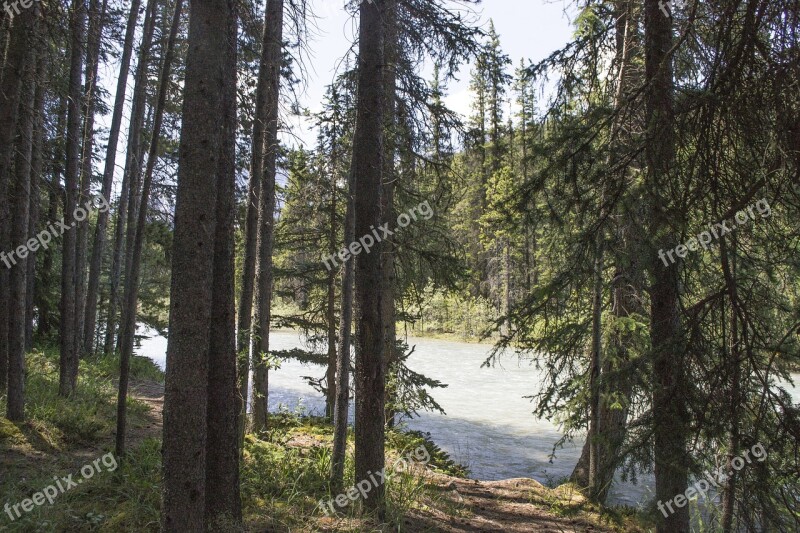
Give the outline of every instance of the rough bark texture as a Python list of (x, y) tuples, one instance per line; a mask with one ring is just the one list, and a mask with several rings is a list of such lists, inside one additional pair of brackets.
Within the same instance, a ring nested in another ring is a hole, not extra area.
[(148, 0), (144, 25), (142, 42), (139, 50), (128, 136), (126, 163), (116, 217), (115, 237), (110, 278), (109, 303), (104, 346), (104, 354), (110, 354), (113, 350), (116, 331), (117, 310), (121, 272), (123, 261), (123, 253), (126, 235), (126, 227), (129, 211), (136, 204), (136, 194), (134, 184), (137, 180), (141, 166), (140, 151), (141, 132), (145, 114), (145, 102), (147, 81), (146, 77), (155, 24), (156, 0)]
[(254, 431), (262, 431), (267, 427), (268, 398), (268, 366), (265, 360), (269, 353), (269, 343), (270, 311), (273, 281), (272, 260), (274, 234), (275, 182), (278, 148), (278, 137), (280, 70), (282, 58), (282, 45), (284, 0), (268, 0), (266, 11), (266, 26), (264, 43), (269, 80), (266, 87), (267, 110), (266, 115), (264, 165), (259, 204), (258, 245), (258, 259), (255, 282), (256, 290), (254, 325), (255, 348), (253, 352), (255, 373), (254, 378), (253, 397)]
[[(333, 421), (335, 416), (336, 394), (336, 368), (337, 362), (336, 339), (336, 271), (332, 267), (328, 272), (326, 283), (327, 299), (326, 315), (327, 329), (327, 355), (328, 365), (326, 373), (327, 388), (326, 393), (326, 417)], [(328, 246), (328, 254), (336, 254), (337, 238), (336, 222), (337, 218), (337, 166), (336, 149), (337, 139), (333, 138), (332, 143), (330, 186), (329, 221)]]
[[(377, 290), (382, 284), (383, 245), (377, 242), (371, 252), (358, 254), (356, 261), (355, 292), (358, 311), (357, 328), (355, 391), (356, 404), (355, 441), (355, 477), (357, 481), (367, 479), (371, 474), (384, 468), (384, 412), (385, 400), (383, 291)], [(368, 235), (381, 224), (381, 197), (383, 166), (383, 145), (385, 122), (384, 60), (383, 55), (384, 28), (382, 21), (384, 1), (361, 3), (360, 13), (357, 116), (353, 147), (352, 173), (355, 177), (355, 237)], [(383, 520), (385, 512), (385, 485), (381, 484), (372, 490), (364, 501), (365, 507)]]
[(155, 164), (158, 158), (159, 139), (162, 127), (167, 94), (169, 90), (170, 75), (176, 38), (179, 27), (183, 0), (178, 0), (174, 12), (171, 27), (162, 62), (154, 120), (153, 133), (149, 149), (146, 172), (143, 181), (142, 200), (135, 229), (134, 239), (128, 244), (131, 248), (131, 267), (126, 277), (125, 294), (121, 328), (120, 375), (118, 393), (116, 447), (117, 456), (122, 456), (125, 452), (126, 414), (126, 405), (129, 380), (130, 362), (133, 352), (138, 304), (138, 296), (141, 260), (149, 201)]
[[(675, 156), (673, 94), (673, 78), (670, 52), (673, 42), (671, 20), (660, 11), (658, 0), (645, 0), (645, 67), (648, 86), (646, 109), (648, 138), (645, 151), (648, 169), (647, 181), (648, 185), (652, 243), (650, 258), (654, 282), (650, 290), (651, 302), (651, 342), (653, 353), (653, 377), (654, 453), (657, 501), (667, 502), (687, 489), (689, 460), (686, 450), (688, 415), (685, 403), (685, 357), (681, 334), (679, 307), (679, 277), (680, 261), (665, 267), (658, 257), (658, 249), (672, 249), (679, 240), (672, 232), (681, 215), (669, 211), (672, 202), (661, 193), (673, 188), (669, 186)], [(658, 512), (657, 533), (682, 533), (690, 531), (688, 505), (665, 517)]]
[(75, 327), (76, 297), (76, 263), (77, 235), (73, 230), (76, 223), (73, 218), (78, 198), (78, 183), (81, 159), (82, 89), (82, 75), (85, 46), (86, 7), (83, 0), (74, 0), (72, 7), (69, 90), (67, 122), (64, 221), (71, 228), (62, 235), (63, 242), (60, 317), (60, 372), (59, 395), (70, 396), (76, 387), (78, 371), (78, 358)]
[[(9, 187), (11, 182), (11, 175), (14, 138), (20, 98), (21, 85), (28, 52), (31, 48), (31, 36), (29, 32), (33, 18), (32, 10), (27, 10), (17, 18), (17, 24), (13, 25), (10, 36), (2, 83), (0, 87), (0, 253), (8, 253), (11, 248)], [(12, 262), (3, 255), (2, 259), (4, 264), (0, 267), (0, 392), (6, 390), (8, 370), (9, 344), (10, 278), (9, 267)]]
[(231, 523), (241, 523), (242, 515), (239, 482), (238, 416), (239, 408), (237, 378), (235, 302), (235, 255), (234, 246), (235, 180), (236, 176), (235, 155), (236, 113), (236, 31), (237, 21), (232, 11), (226, 19), (229, 38), (227, 53), (223, 108), (221, 124), (223, 128), (222, 151), (219, 162), (217, 183), (216, 236), (214, 259), (214, 276), (208, 388), (206, 479), (206, 517), (209, 530), (214, 531), (230, 530)]
[(230, 48), (235, 36), (232, 31), (236, 24), (226, 24), (222, 32), (219, 25), (236, 16), (233, 0), (191, 0), (188, 49), (184, 89), (183, 117), (175, 219), (175, 228), (165, 395), (163, 446), (163, 530), (171, 532), (206, 531), (206, 492), (209, 361), (214, 298), (214, 276), (218, 173), (208, 171), (221, 168), (226, 149), (225, 128), (220, 128), (219, 120), (229, 109)]
[(11, 304), (10, 311), (7, 418), (12, 421), (24, 421), (25, 335), (25, 319), (27, 259), (26, 243), (28, 239), (32, 147), (33, 143), (33, 127), (35, 111), (33, 104), (35, 87), (35, 54), (30, 52), (25, 69), (20, 110), (17, 127), (16, 156), (14, 177), (12, 247), (17, 250), (17, 263), (12, 266), (10, 274), (11, 288)]
[[(132, 0), (123, 47), (120, 68), (120, 75), (118, 80), (106, 154), (101, 193), (105, 199), (110, 200), (112, 191), (117, 152), (129, 72), (139, 8), (141, 0)], [(86, 310), (84, 322), (84, 336), (83, 351), (87, 354), (93, 354), (96, 331), (98, 296), (103, 253), (105, 246), (107, 229), (110, 210), (106, 210), (98, 213), (97, 223), (94, 236), (86, 297)]]

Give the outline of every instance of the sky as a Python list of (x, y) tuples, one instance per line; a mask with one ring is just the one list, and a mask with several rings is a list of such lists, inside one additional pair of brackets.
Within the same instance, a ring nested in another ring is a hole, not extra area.
[[(563, 0), (483, 0), (475, 9), (481, 28), (488, 30), (491, 19), (499, 35), (502, 49), (512, 60), (511, 72), (518, 67), (521, 59), (539, 61), (567, 43), (572, 35), (572, 18), (568, 13), (572, 6)], [(352, 45), (357, 33), (357, 23), (344, 9), (345, 0), (311, 0), (317, 17), (315, 34), (309, 43), (308, 69), (305, 92), (301, 94), (301, 104), (314, 112), (321, 110), (321, 104), (326, 87), (343, 67), (340, 60)], [(459, 80), (450, 82), (445, 102), (450, 109), (465, 114), (469, 113), (471, 101), (468, 89), (471, 65), (464, 65), (458, 76)], [(283, 140), (292, 144), (294, 135), (308, 146), (313, 146), (317, 134), (301, 121), (295, 120), (293, 124), (293, 135), (285, 135)], [(423, 73), (428, 78), (431, 73)]]

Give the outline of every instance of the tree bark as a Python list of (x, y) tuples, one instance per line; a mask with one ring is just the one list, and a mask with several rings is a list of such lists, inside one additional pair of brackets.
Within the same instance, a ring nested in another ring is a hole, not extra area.
[(265, 131), (265, 151), (263, 175), (260, 193), (259, 209), (258, 246), (258, 260), (255, 282), (256, 292), (254, 327), (255, 347), (253, 351), (255, 373), (253, 392), (254, 431), (263, 431), (267, 425), (268, 403), (268, 365), (266, 359), (269, 355), (269, 345), (270, 311), (273, 281), (272, 264), (275, 200), (275, 181), (278, 150), (278, 135), (280, 72), (282, 57), (282, 45), (284, 0), (267, 0), (264, 43), (269, 80), (266, 92), (267, 105)]
[(236, 54), (237, 50), (236, 31), (237, 22), (234, 14), (230, 13), (227, 21), (230, 39), (228, 43), (222, 121), (223, 135), (217, 182), (216, 232), (214, 258), (214, 278), (212, 304), (208, 390), (206, 478), (206, 517), (209, 530), (221, 531), (232, 522), (241, 524), (242, 512), (239, 485), (238, 415), (240, 406), (237, 379), (235, 300), (235, 271), (234, 228), (236, 164), (235, 159), (236, 135)]
[[(688, 429), (688, 412), (685, 404), (686, 394), (685, 359), (679, 310), (679, 279), (680, 261), (664, 267), (658, 256), (658, 249), (670, 250), (679, 242), (674, 223), (681, 218), (669, 210), (673, 202), (660, 191), (671, 190), (671, 170), (675, 160), (672, 59), (669, 54), (673, 43), (671, 19), (664, 16), (659, 7), (659, 0), (645, 0), (645, 70), (647, 85), (646, 117), (648, 136), (645, 148), (651, 226), (650, 234), (654, 236), (650, 256), (653, 284), (650, 290), (651, 304), (651, 344), (653, 352), (653, 373), (654, 453), (657, 502), (667, 502), (679, 494), (683, 494), (687, 488), (689, 459), (686, 449)], [(657, 514), (657, 533), (683, 533), (689, 531), (689, 508), (685, 506), (664, 517), (662, 513)]]
[[(335, 306), (336, 288), (336, 271), (332, 268), (328, 270), (327, 281), (327, 304), (326, 315), (328, 348), (327, 353), (328, 366), (326, 374), (327, 389), (326, 394), (326, 418), (334, 421), (336, 402), (336, 369), (337, 361), (336, 338), (336, 310)], [(331, 157), (330, 190), (329, 219), (328, 252), (331, 256), (336, 253), (337, 239), (336, 221), (337, 217), (337, 171), (338, 167), (337, 148), (338, 139), (334, 137), (331, 141), (332, 150)], [(336, 128), (332, 129), (335, 137)]]
[(209, 378), (212, 318), (219, 318), (214, 309), (216, 248), (219, 171), (229, 149), (226, 128), (220, 128), (220, 117), (226, 117), (230, 109), (231, 48), (235, 39), (235, 5), (232, 0), (191, 0), (187, 62), (186, 66), (173, 251), (173, 259), (163, 436), (163, 485), (162, 528), (167, 532), (205, 531), (208, 527), (206, 516), (208, 439), (209, 411), (208, 406)]
[(129, 243), (131, 268), (126, 277), (125, 295), (121, 326), (120, 375), (117, 408), (116, 454), (120, 457), (124, 455), (127, 411), (126, 406), (129, 380), (130, 362), (133, 352), (138, 304), (138, 296), (141, 260), (149, 201), (155, 164), (158, 158), (158, 150), (166, 99), (170, 83), (170, 76), (177, 33), (179, 29), (182, 7), (182, 0), (177, 0), (172, 20), (172, 24), (162, 60), (162, 66), (160, 74), (152, 137), (150, 144), (145, 175), (143, 181), (142, 200), (135, 229), (135, 238)]
[[(383, 291), (379, 289), (383, 281), (382, 267), (384, 246), (377, 242), (370, 252), (358, 255), (355, 259), (355, 292), (358, 309), (356, 359), (355, 480), (369, 479), (369, 475), (384, 469), (384, 416), (385, 396)], [(352, 172), (355, 177), (355, 237), (371, 234), (381, 223), (381, 202), (385, 117), (384, 42), (384, 27), (382, 21), (385, 4), (384, 0), (377, 0), (373, 3), (363, 2), (360, 8), (357, 115), (353, 146)], [(385, 485), (380, 484), (369, 493), (363, 504), (381, 520), (385, 517)]]
[(76, 294), (76, 268), (77, 236), (74, 230), (76, 221), (68, 222), (74, 215), (77, 204), (81, 152), (82, 96), (82, 75), (85, 45), (86, 6), (83, 0), (73, 0), (72, 9), (68, 111), (67, 120), (64, 221), (71, 227), (62, 236), (63, 241), (60, 319), (60, 373), (59, 394), (66, 397), (71, 396), (77, 384), (78, 370), (77, 335), (75, 330)]
[[(136, 204), (134, 181), (138, 180), (138, 175), (141, 168), (140, 150), (142, 125), (145, 117), (145, 102), (147, 83), (147, 71), (155, 24), (156, 0), (148, 0), (145, 17), (142, 40), (138, 56), (126, 155), (126, 162), (116, 218), (115, 236), (110, 277), (109, 303), (104, 345), (104, 353), (109, 354), (113, 351), (116, 328), (118, 297), (126, 233), (126, 227), (129, 209)], [(113, 168), (111, 177), (113, 181)]]
[(12, 421), (20, 422), (24, 420), (25, 337), (27, 253), (28, 227), (30, 196), (30, 183), (32, 178), (31, 165), (34, 123), (36, 108), (32, 105), (35, 92), (35, 52), (28, 53), (25, 69), (17, 129), (15, 172), (14, 205), (12, 236), (12, 249), (17, 250), (17, 262), (11, 269), (10, 275), (11, 289), (11, 304), (10, 311), (7, 418)]
[(0, 392), (6, 391), (9, 359), (10, 287), (10, 275), (11, 259), (6, 256), (11, 250), (11, 221), (9, 208), (10, 204), (9, 188), (11, 180), (13, 149), (20, 98), (21, 85), (28, 54), (32, 46), (32, 40), (29, 31), (33, 21), (33, 10), (27, 10), (17, 18), (18, 23), (11, 27), (9, 42), (0, 94), (0, 252), (3, 265), (0, 269)]
[[(112, 191), (117, 152), (129, 72), (139, 8), (141, 0), (132, 0), (123, 47), (120, 69), (120, 75), (118, 80), (106, 154), (101, 193), (106, 200), (110, 201)], [(98, 213), (97, 223), (94, 234), (86, 298), (86, 310), (84, 322), (84, 336), (83, 350), (86, 355), (94, 352), (97, 319), (98, 297), (103, 254), (106, 241), (106, 234), (110, 210), (106, 210)]]

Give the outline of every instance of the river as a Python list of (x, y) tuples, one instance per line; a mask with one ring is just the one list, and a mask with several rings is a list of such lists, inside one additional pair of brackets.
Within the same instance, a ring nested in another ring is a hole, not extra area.
[[(549, 421), (535, 418), (530, 400), (525, 397), (536, 393), (540, 373), (529, 363), (510, 355), (501, 358), (494, 368), (480, 368), (492, 347), (485, 345), (417, 338), (409, 338), (408, 343), (417, 347), (407, 363), (410, 369), (450, 385), (446, 388), (432, 391), (433, 396), (446, 412), (446, 416), (435, 413), (421, 413), (420, 417), (404, 423), (410, 428), (430, 433), (433, 440), (455, 460), (468, 467), (473, 478), (487, 480), (527, 477), (545, 483), (562, 480), (570, 474), (579, 457), (583, 441), (578, 439), (557, 450), (552, 459), (553, 446), (562, 436), (559, 427)], [(323, 377), (325, 370), (321, 367), (301, 364), (296, 361), (286, 361), (278, 369), (270, 372), (269, 406), (271, 411), (283, 408), (315, 414), (324, 413), (324, 398), (308, 386), (303, 376)], [(635, 506), (644, 504), (651, 495), (652, 477), (644, 473), (637, 484), (619, 482), (615, 484), (609, 496), (609, 504)], [(151, 358), (163, 369), (165, 365), (166, 339), (156, 335), (142, 341), (137, 353)], [(306, 347), (296, 332), (273, 332), (270, 336), (271, 349), (278, 350)], [(800, 388), (794, 386), (792, 392), (795, 401), (800, 403)], [(795, 385), (800, 383), (798, 374)]]

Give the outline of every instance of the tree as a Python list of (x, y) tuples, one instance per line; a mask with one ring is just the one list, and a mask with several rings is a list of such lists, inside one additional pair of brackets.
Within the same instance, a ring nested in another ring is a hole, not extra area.
[[(382, 0), (373, 3), (363, 2), (360, 8), (357, 110), (351, 171), (355, 180), (354, 198), (355, 210), (355, 237), (371, 234), (381, 223), (381, 191), (383, 182), (385, 114), (384, 35), (385, 29), (381, 19), (387, 3)], [(382, 285), (382, 244), (377, 242), (369, 253), (362, 253), (355, 258), (355, 299), (357, 303), (356, 375), (355, 470), (356, 479), (368, 479), (370, 474), (384, 469), (384, 408), (385, 400), (383, 292), (374, 290)], [(385, 486), (381, 484), (371, 491), (364, 505), (383, 519), (385, 511)]]
[[(221, 182), (230, 179), (232, 110), (235, 106), (235, 94), (230, 85), (235, 78), (236, 54), (236, 4), (227, 0), (192, 0), (190, 6), (189, 41), (185, 82), (175, 223), (172, 287), (170, 293), (170, 332), (167, 351), (163, 446), (164, 493), (163, 502), (163, 527), (165, 531), (205, 531), (226, 514), (235, 519), (235, 509), (221, 509), (207, 500), (209, 495), (228, 490), (238, 496), (238, 486), (229, 486), (230, 476), (220, 479), (209, 475), (207, 460), (209, 456), (208, 428), (217, 428), (225, 422), (217, 418), (223, 414), (209, 396), (230, 374), (217, 359), (212, 364), (210, 349), (219, 350), (212, 356), (225, 359), (224, 332), (212, 334), (215, 329), (233, 328), (229, 299), (219, 292), (229, 287), (232, 273), (225, 270), (232, 265), (220, 236), (230, 237), (230, 219), (220, 219), (218, 232), (218, 213), (231, 207), (230, 199), (221, 197), (233, 193), (232, 187)], [(235, 433), (226, 434), (237, 462), (235, 430), (237, 417), (235, 411), (226, 413)], [(207, 490), (208, 485), (217, 482), (222, 486)], [(235, 378), (230, 385), (236, 394)], [(213, 309), (222, 302), (224, 309)], [(224, 128), (218, 127), (222, 116)]]
[(253, 338), (254, 376), (253, 397), (254, 431), (263, 431), (267, 426), (268, 400), (268, 378), (269, 336), (273, 282), (272, 261), (274, 237), (275, 183), (279, 147), (278, 137), (280, 78), (282, 57), (284, 4), (283, 0), (268, 0), (266, 12), (264, 47), (267, 69), (264, 165), (260, 190), (256, 277), (255, 282), (256, 295)]

